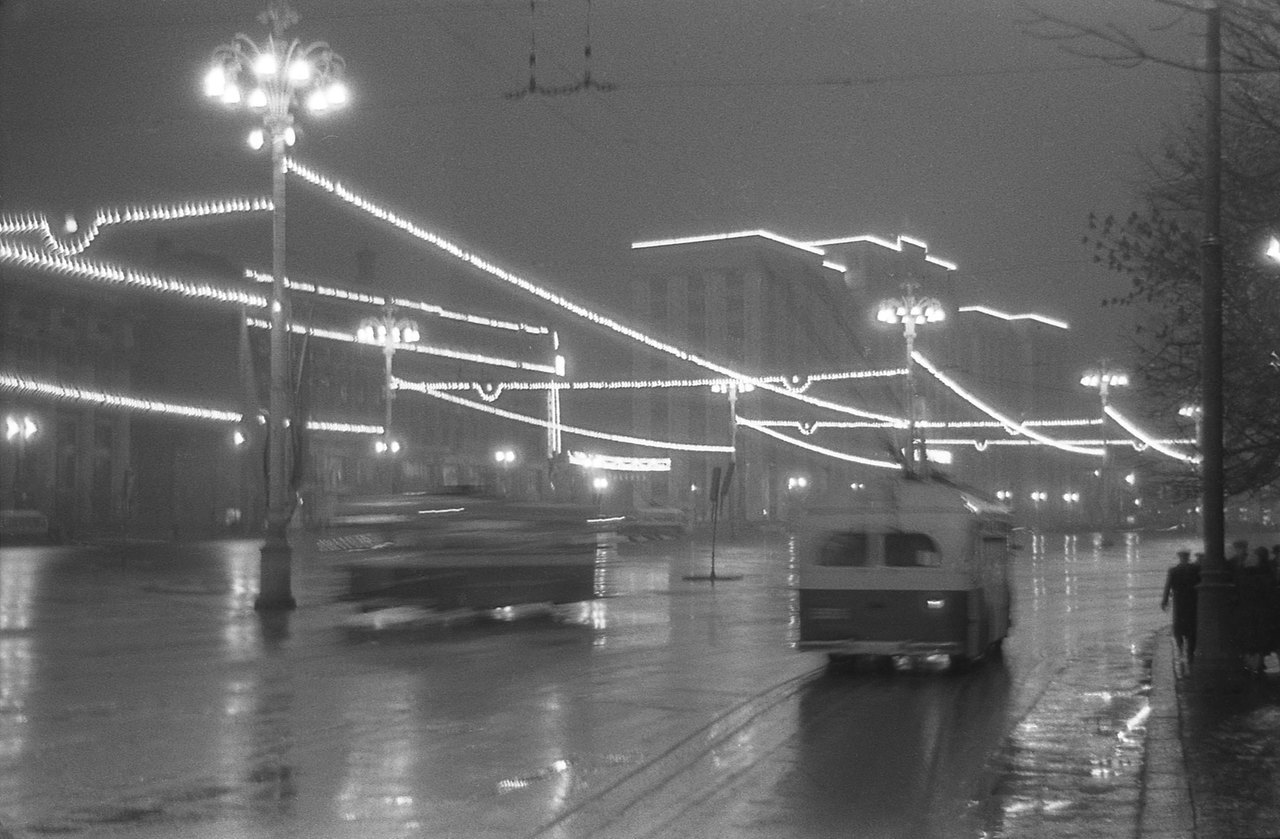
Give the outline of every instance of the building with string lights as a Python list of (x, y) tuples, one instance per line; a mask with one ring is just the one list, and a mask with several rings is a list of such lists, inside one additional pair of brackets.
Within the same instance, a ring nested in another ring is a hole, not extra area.
[[(344, 211), (434, 260), (430, 282), (402, 276), (396, 289), (384, 287), (368, 255), (299, 269), (287, 279), (291, 400), (295, 490), (304, 499), (302, 520), (321, 518), (327, 501), (345, 492), (407, 491), (463, 484), (497, 484), (521, 494), (578, 500), (617, 480), (609, 506), (678, 506), (704, 518), (713, 475), (733, 473), (729, 503), (735, 521), (785, 519), (811, 492), (915, 465), (943, 471), (1042, 515), (1041, 523), (1068, 523), (1090, 495), (1078, 483), (1097, 460), (1147, 449), (1191, 462), (1184, 439), (1156, 439), (1052, 365), (1069, 356), (1053, 343), (1067, 340), (1064, 325), (1043, 316), (1003, 312), (960, 299), (952, 288), (954, 267), (916, 239), (867, 236), (804, 242), (763, 230), (635, 243), (626, 268), (634, 302), (624, 323), (521, 275), (289, 157), (288, 173), (308, 187), (301, 211)], [(4, 504), (30, 504), (53, 515), (65, 530), (157, 531), (161, 536), (256, 531), (263, 490), (260, 468), (271, 276), (254, 267), (241, 231), (268, 212), (263, 198), (98, 211), (78, 232), (58, 231), (38, 212), (0, 215), (0, 264), (5, 292), (0, 387), (7, 395)], [(462, 311), (414, 293), (451, 282), (468, 288), (486, 282), (514, 316)], [(590, 338), (620, 347), (631, 377), (610, 376)], [(98, 242), (107, 228), (147, 229), (162, 224), (174, 246), (115, 234)], [(223, 233), (193, 236), (192, 227), (222, 221)]]
[[(5, 296), (0, 325), (0, 384), (6, 393), (5, 421), (13, 428), (0, 452), (2, 507), (39, 510), (67, 538), (195, 538), (260, 532), (264, 508), (263, 435), (269, 324), (262, 315), (266, 277), (217, 252), (186, 245), (178, 234), (120, 243), (89, 261), (76, 252), (74, 237), (49, 235), (44, 248), (0, 241), (0, 278)], [(421, 490), (460, 485), (493, 487), (501, 474), (503, 491), (530, 498), (542, 492), (547, 480), (546, 429), (511, 423), (412, 393), (428, 384), (451, 388), (521, 376), (542, 384), (555, 377), (554, 334), (547, 327), (457, 311), (379, 290), (371, 253), (357, 253), (348, 280), (328, 285), (294, 281), (290, 343), (295, 411), (290, 420), (304, 425), (293, 450), (301, 522), (317, 522), (331, 501), (345, 494)], [(381, 336), (361, 334), (362, 323), (388, 317), (420, 324), (420, 336), (398, 335), (394, 353), (395, 390), (389, 390), (388, 348)], [(547, 412), (548, 388), (507, 394), (510, 407), (535, 415)], [(388, 393), (398, 396), (402, 378), (409, 398), (394, 399), (394, 425), (388, 429)], [(510, 459), (495, 463), (496, 445)]]
[(734, 485), (727, 499), (733, 517), (756, 522), (786, 517), (802, 497), (838, 483), (856, 484), (910, 461), (1005, 499), (1028, 525), (1072, 529), (1097, 521), (1122, 526), (1136, 522), (1138, 451), (1148, 446), (1099, 410), (1095, 396), (1080, 386), (1068, 323), (1038, 313), (1009, 313), (965, 298), (954, 289), (953, 264), (930, 253), (924, 242), (907, 236), (887, 239), (871, 235), (804, 241), (763, 230), (637, 242), (634, 312), (658, 333), (725, 368), (721, 377), (685, 382), (679, 365), (639, 348), (633, 361), (637, 423), (652, 437), (730, 442), (733, 453), (696, 455), (676, 462), (670, 474), (649, 477), (646, 490), (656, 503), (680, 505), (705, 516), (711, 477), (734, 462)]
[[(762, 521), (787, 517), (805, 495), (842, 482), (857, 482), (899, 466), (907, 398), (901, 387), (905, 357), (900, 333), (875, 328), (874, 301), (910, 282), (943, 294), (951, 264), (930, 256), (924, 244), (905, 237), (892, 241), (870, 235), (810, 243), (761, 230), (634, 243), (634, 310), (655, 332), (724, 369), (721, 374), (680, 386), (639, 388), (634, 401), (638, 425), (652, 437), (711, 441), (732, 445), (732, 452), (688, 457), (668, 475), (652, 477), (648, 490), (654, 502), (685, 506), (699, 519), (707, 515), (710, 485), (717, 468), (723, 476), (733, 462), (732, 486), (726, 497), (733, 520)], [(640, 348), (633, 358), (633, 376), (655, 384), (687, 377), (689, 366)], [(822, 428), (814, 424), (827, 418), (836, 422)]]

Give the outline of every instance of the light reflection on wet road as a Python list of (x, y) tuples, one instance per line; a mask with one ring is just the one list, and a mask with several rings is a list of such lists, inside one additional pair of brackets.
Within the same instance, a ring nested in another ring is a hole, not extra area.
[(1018, 760), (1035, 741), (1018, 723), (1066, 665), (1105, 641), (1138, 647), (1165, 618), (1158, 608), (1159, 585), (1177, 544), (1053, 536), (1028, 539), (1018, 557), (1017, 624), (1003, 660), (967, 673), (826, 671), (821, 656), (795, 651), (791, 557), (785, 539), (754, 546), (717, 546), (718, 572), (744, 576), (712, 585), (683, 578), (706, 571), (706, 549), (671, 542), (604, 554), (599, 576), (608, 596), (560, 616), (369, 631), (342, 627), (351, 609), (332, 601), (333, 580), (308, 564), (295, 575), (300, 610), (268, 621), (251, 612), (257, 553), (252, 543), (112, 552), (60, 549), (0, 551), (0, 825), (15, 835), (232, 837), (275, 836), (970, 836), (1019, 806)]

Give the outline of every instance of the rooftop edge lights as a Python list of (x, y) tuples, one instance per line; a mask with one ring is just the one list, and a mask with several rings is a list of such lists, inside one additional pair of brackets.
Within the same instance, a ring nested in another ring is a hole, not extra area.
[(1104, 412), (1128, 432), (1138, 439), (1158, 452), (1172, 458), (1186, 463), (1197, 464), (1201, 462), (1202, 458), (1196, 455), (1187, 455), (1176, 451), (1165, 446), (1162, 441), (1152, 438), (1140, 430), (1129, 420), (1117, 411), (1113, 406), (1108, 404), (1103, 407)]
[(959, 306), (957, 312), (972, 312), (984, 314), (1007, 321), (1031, 320), (1065, 330), (1071, 329), (1067, 322), (1034, 313), (1011, 314), (980, 305)]
[(922, 240), (903, 234), (898, 235), (893, 242), (873, 234), (864, 234), (856, 236), (812, 241), (805, 244), (824, 249), (836, 244), (850, 244), (863, 242), (870, 243), (898, 252), (902, 252), (903, 243), (910, 244), (925, 251), (925, 260), (952, 272), (958, 268), (956, 263), (928, 254), (928, 244)]
[(906, 428), (907, 421), (803, 395), (738, 372), (657, 340), (637, 330), (591, 310), (497, 265), (445, 238), (422, 228), (410, 221), (373, 203), (337, 182), (300, 163), (294, 157), (286, 157), (285, 162), (287, 169), (309, 184), (334, 196), (354, 207), (412, 236), (497, 279), (586, 320), (658, 351), (717, 373), (802, 402), (840, 413), (887, 421)]
[[(717, 234), (709, 234), (632, 242), (631, 249), (643, 249), (756, 237), (762, 238), (802, 250), (818, 256), (827, 256), (826, 248), (832, 245), (868, 242), (900, 253), (904, 242), (926, 250), (925, 260), (948, 270), (956, 270), (956, 264), (928, 254), (926, 242), (906, 235), (899, 235), (895, 242), (871, 234), (805, 242), (780, 235), (766, 229), (756, 229)], [(845, 271), (845, 266), (828, 260), (823, 262), (823, 266), (841, 272)]]
[(762, 238), (802, 250), (817, 256), (825, 256), (825, 251), (819, 247), (786, 237), (765, 229), (757, 229), (718, 234), (711, 234), (635, 242), (631, 243), (631, 249), (643, 249), (686, 244), (691, 244), (749, 238)]

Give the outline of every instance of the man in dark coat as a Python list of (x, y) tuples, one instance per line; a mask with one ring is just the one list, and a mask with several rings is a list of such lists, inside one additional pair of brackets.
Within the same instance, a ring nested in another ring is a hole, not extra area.
[(1192, 662), (1196, 646), (1197, 600), (1197, 587), (1200, 581), (1200, 568), (1190, 562), (1190, 551), (1181, 550), (1177, 552), (1178, 563), (1170, 568), (1167, 574), (1161, 605), (1162, 610), (1168, 610), (1172, 599), (1173, 612), (1172, 617), (1173, 633), (1180, 655), (1185, 654), (1188, 663)]

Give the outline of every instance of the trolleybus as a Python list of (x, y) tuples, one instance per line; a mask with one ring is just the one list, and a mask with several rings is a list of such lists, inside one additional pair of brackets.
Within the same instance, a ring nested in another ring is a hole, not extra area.
[(948, 655), (953, 665), (963, 665), (999, 648), (1011, 625), (1010, 565), (1011, 558), (1009, 510), (1003, 504), (942, 480), (902, 476), (818, 499), (804, 512), (798, 529), (799, 649), (826, 651), (832, 660), (857, 656)]

